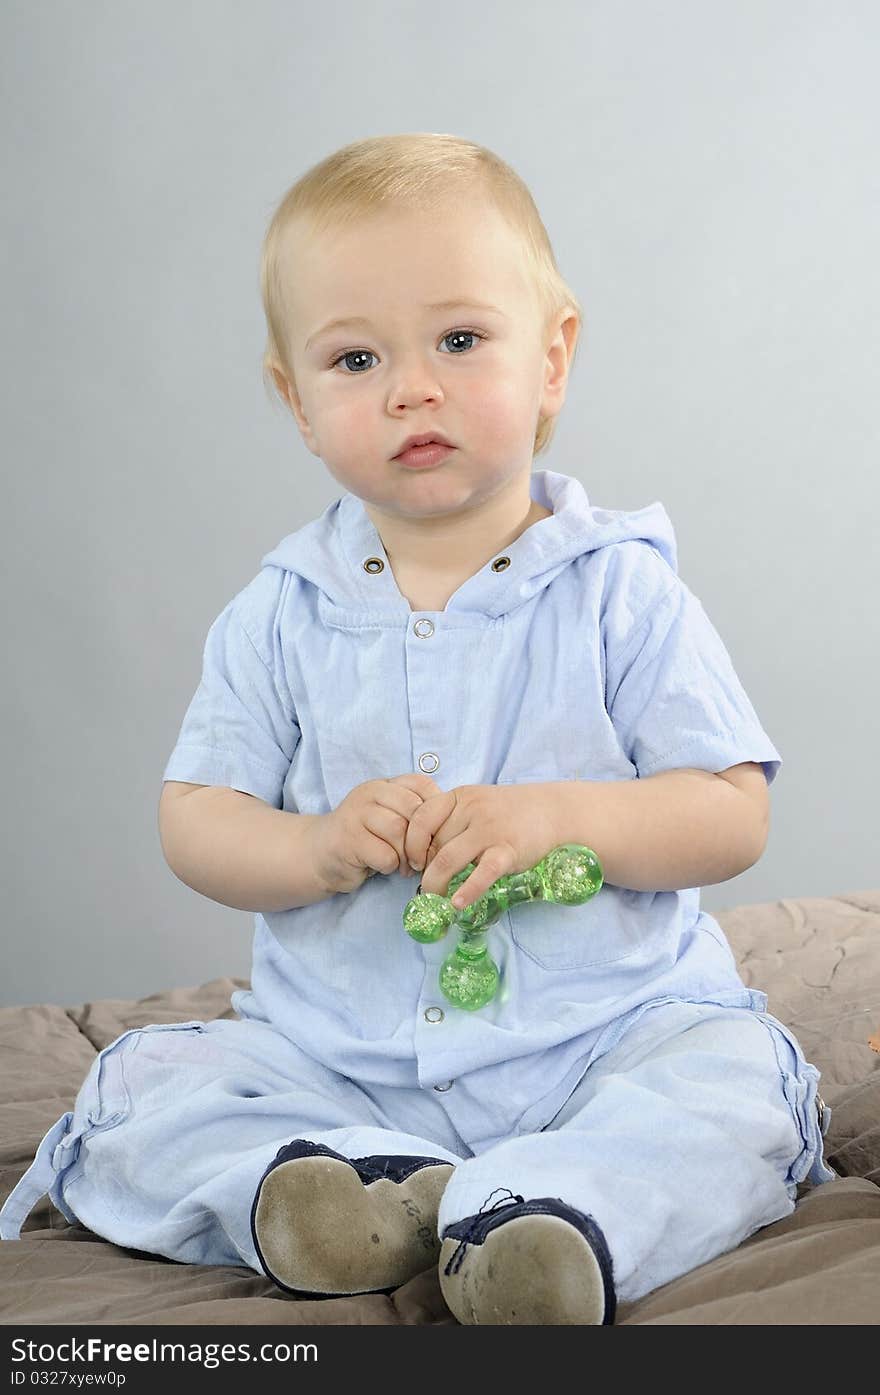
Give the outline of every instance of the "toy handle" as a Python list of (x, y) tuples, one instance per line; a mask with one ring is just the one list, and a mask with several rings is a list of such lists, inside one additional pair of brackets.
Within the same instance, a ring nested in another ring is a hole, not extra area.
[(535, 900), (540, 900), (567, 905), (583, 904), (594, 896), (603, 884), (602, 869), (596, 854), (584, 845), (568, 844), (557, 846), (531, 869), (501, 877), (471, 905), (460, 910), (452, 906), (451, 897), (473, 872), (475, 864), (471, 863), (452, 877), (445, 896), (418, 891), (405, 908), (403, 918), (407, 933), (419, 942), (430, 943), (441, 939), (453, 923), (464, 932), (483, 931), (513, 905)]

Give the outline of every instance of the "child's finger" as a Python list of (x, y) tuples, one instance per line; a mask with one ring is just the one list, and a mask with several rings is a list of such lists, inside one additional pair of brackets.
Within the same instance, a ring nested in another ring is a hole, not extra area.
[(453, 907), (458, 910), (467, 908), (485, 894), (498, 878), (511, 869), (508, 865), (510, 860), (504, 849), (495, 847), (485, 851), (475, 869), (457, 890), (451, 899)]
[(479, 881), (473, 873), (458, 889), (451, 899), (456, 910), (465, 909), (476, 901), (483, 892), (477, 889)]
[[(418, 871), (423, 870), (439, 849), (432, 843), (441, 828), (447, 834), (446, 824), (455, 807), (455, 798), (451, 792), (442, 792), (437, 796), (426, 799), (411, 817), (405, 838), (405, 851), (411, 865)], [(449, 840), (445, 837), (444, 842)]]

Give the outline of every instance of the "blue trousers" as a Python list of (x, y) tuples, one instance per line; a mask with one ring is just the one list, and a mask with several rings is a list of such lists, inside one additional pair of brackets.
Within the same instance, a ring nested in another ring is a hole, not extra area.
[(261, 1273), (250, 1228), (251, 1202), (262, 1174), (281, 1147), (296, 1137), (322, 1143), (347, 1156), (407, 1154), (442, 1158), (456, 1164), (441, 1201), (438, 1229), (477, 1212), (502, 1188), (526, 1198), (556, 1196), (594, 1218), (609, 1243), (618, 1300), (630, 1301), (733, 1248), (756, 1230), (792, 1212), (799, 1181), (823, 1182), (836, 1175), (822, 1161), (822, 1137), (831, 1113), (817, 1097), (818, 1074), (787, 1029), (765, 1012), (676, 1000), (651, 1007), (588, 1069), (556, 1117), (540, 1132), (503, 1139), (477, 1154), (455, 1132), (436, 1091), (359, 1084), (322, 1066), (267, 1023), (246, 1019), (159, 1025), (126, 1032), (98, 1055), (72, 1109), (46, 1134), (34, 1161), (0, 1213), (0, 1238), (15, 1239), (33, 1203), (47, 1191), (60, 1212), (116, 1244), (191, 1263), (247, 1265)]

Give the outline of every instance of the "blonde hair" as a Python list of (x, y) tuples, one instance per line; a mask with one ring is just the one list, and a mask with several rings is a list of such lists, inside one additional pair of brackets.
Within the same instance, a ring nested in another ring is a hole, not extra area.
[[(261, 290), (268, 338), (263, 359), (264, 384), (288, 405), (271, 370), (278, 369), (294, 385), (287, 338), (289, 317), (284, 292), (284, 277), (289, 271), (289, 257), (284, 256), (286, 233), (293, 223), (303, 219), (315, 233), (343, 228), (361, 215), (388, 205), (427, 209), (464, 187), (480, 187), (519, 236), (532, 271), (545, 326), (567, 305), (578, 313), (578, 330), (570, 360), (573, 365), (583, 320), (580, 303), (558, 271), (550, 240), (529, 190), (517, 173), (491, 150), (453, 135), (438, 133), (404, 133), (362, 139), (340, 149), (307, 170), (285, 194), (273, 214), (263, 242), (260, 271)], [(532, 453), (537, 455), (548, 447), (557, 419), (539, 416)]]

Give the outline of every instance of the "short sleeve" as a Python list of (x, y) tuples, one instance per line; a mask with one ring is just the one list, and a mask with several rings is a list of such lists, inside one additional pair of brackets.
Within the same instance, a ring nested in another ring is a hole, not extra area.
[(204, 649), (201, 680), (184, 717), (176, 743), (163, 774), (163, 780), (228, 787), (252, 794), (279, 809), (283, 804), (283, 786), (301, 735), (284, 680), (273, 672), (272, 650), (267, 640), (257, 649), (263, 627), (271, 630), (271, 616), (262, 625), (244, 624), (255, 598), (247, 589), (229, 603), (210, 627)]
[(606, 638), (606, 706), (624, 753), (642, 778), (670, 769), (690, 767), (717, 772), (748, 760), (762, 763), (768, 787), (774, 780), (783, 761), (765, 731), (735, 671), (729, 653), (699, 601), (677, 575), (664, 565), (662, 594), (618, 646)]

